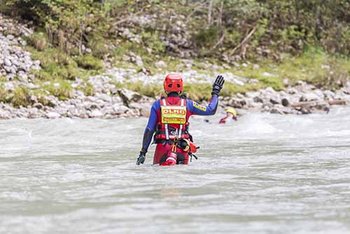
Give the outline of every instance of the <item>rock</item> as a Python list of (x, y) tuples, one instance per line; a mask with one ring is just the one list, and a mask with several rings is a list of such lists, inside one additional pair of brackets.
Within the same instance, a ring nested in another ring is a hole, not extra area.
[(281, 103), (276, 99), (278, 98), (273, 97), (275, 98), (270, 98), (270, 100), (269, 100), (271, 103), (275, 105)]
[(275, 75), (267, 72), (263, 72), (262, 75), (266, 77), (274, 77)]
[(44, 106), (40, 103), (37, 103), (33, 104), (33, 108), (34, 107), (37, 109), (43, 109)]
[(243, 99), (234, 99), (234, 98), (229, 101), (229, 106), (236, 108), (243, 108), (247, 103), (247, 101)]
[(110, 96), (106, 94), (96, 94), (96, 97), (101, 100), (105, 102), (111, 102), (112, 100), (111, 96)]
[(301, 114), (310, 114), (311, 112), (311, 110), (306, 108), (301, 108), (300, 110)]
[(5, 90), (8, 91), (12, 91), (16, 88), (15, 87), (13, 82), (6, 82), (4, 85)]
[(259, 96), (255, 96), (253, 99), (254, 102), (259, 103), (263, 103), (263, 98), (262, 100)]
[(136, 65), (140, 67), (143, 67), (144, 65), (144, 64), (141, 57), (140, 56), (136, 56), (135, 61)]
[(92, 113), (88, 113), (89, 117), (92, 118), (99, 118), (103, 117), (103, 114), (100, 110), (96, 109), (92, 111), (90, 112)]
[(16, 39), (15, 38), (13, 35), (9, 34), (8, 36), (7, 34), (7, 39), (12, 40)]
[(270, 113), (275, 114), (279, 114), (283, 115), (284, 113), (282, 110), (276, 107), (272, 108), (270, 111)]
[(335, 96), (335, 93), (334, 92), (329, 90), (325, 90), (323, 93), (326, 99), (331, 100), (333, 100)]
[(155, 63), (155, 66), (158, 68), (164, 68), (168, 65), (163, 61), (159, 61)]
[(299, 101), (301, 102), (316, 101), (321, 99), (318, 95), (313, 92), (307, 92), (309, 93), (304, 93), (300, 99)]
[(28, 114), (27, 113), (27, 117), (31, 119), (40, 117), (40, 114), (38, 113), (38, 109), (34, 108), (31, 108), (27, 110)]
[(5, 58), (4, 61), (5, 66), (10, 67), (12, 66), (12, 64), (10, 60), (11, 59)]
[(253, 64), (253, 69), (256, 70), (260, 69), (260, 66), (257, 64)]
[(3, 111), (5, 110), (0, 109), (0, 119), (10, 119), (10, 113), (7, 111)]
[(141, 95), (135, 92), (125, 89), (120, 89), (119, 88), (118, 93), (122, 100), (125, 106), (129, 106), (130, 101), (131, 102), (135, 102), (139, 101), (142, 97)]
[(47, 114), (46, 112), (46, 117), (50, 119), (53, 119), (60, 118), (60, 114), (56, 112), (48, 112)]
[(140, 113), (140, 116), (143, 116), (148, 117), (150, 115), (150, 111), (151, 105), (148, 103), (141, 104), (139, 103), (131, 103), (129, 108), (138, 109)]
[(271, 110), (271, 106), (267, 104), (263, 104), (262, 108), (262, 112), (269, 112)]
[(290, 105), (289, 100), (287, 98), (283, 98), (281, 101), (282, 106), (287, 107)]

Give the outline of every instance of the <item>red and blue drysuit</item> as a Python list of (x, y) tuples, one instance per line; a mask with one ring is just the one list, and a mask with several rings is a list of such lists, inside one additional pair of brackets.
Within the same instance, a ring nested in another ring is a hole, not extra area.
[[(218, 97), (215, 93), (211, 99), (209, 104), (207, 106), (203, 106), (187, 98), (183, 99), (176, 93), (170, 93), (168, 97), (162, 98), (154, 102), (152, 106), (149, 119), (144, 134), (142, 149), (146, 153), (154, 135), (154, 141), (157, 145), (154, 155), (153, 164), (162, 164), (166, 159), (167, 153), (172, 150), (174, 137), (179, 138), (193, 140), (189, 132), (189, 118), (193, 115), (214, 115), (216, 112), (218, 104)], [(162, 105), (175, 106), (179, 106), (183, 105), (186, 106), (186, 123), (182, 125), (178, 124), (171, 124), (167, 126), (161, 122), (162, 116), (161, 107)], [(177, 147), (176, 151), (178, 164), (188, 164), (189, 158), (188, 153)]]

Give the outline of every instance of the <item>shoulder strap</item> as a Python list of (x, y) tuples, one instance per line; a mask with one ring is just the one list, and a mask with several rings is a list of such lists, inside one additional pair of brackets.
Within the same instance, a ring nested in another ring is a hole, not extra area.
[[(165, 130), (166, 140), (169, 140), (169, 133), (168, 124), (165, 124)], [(161, 100), (162, 103), (160, 103), (164, 106), (168, 106), (166, 104), (166, 100), (167, 99), (163, 98)]]
[[(183, 125), (180, 125), (179, 127), (179, 131), (178, 138), (181, 138), (182, 135)], [(181, 98), (181, 106), (182, 106), (186, 105), (185, 99)]]

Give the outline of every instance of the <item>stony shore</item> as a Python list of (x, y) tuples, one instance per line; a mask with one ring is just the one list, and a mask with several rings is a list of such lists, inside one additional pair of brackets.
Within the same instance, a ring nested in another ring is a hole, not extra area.
[[(47, 97), (50, 101), (50, 105), (45, 106), (38, 102), (35, 96), (32, 97), (33, 101), (33, 106), (27, 107), (15, 108), (8, 104), (0, 103), (0, 119), (21, 118), (60, 118), (64, 117), (75, 118), (110, 118), (131, 117), (148, 116), (150, 107), (155, 98), (146, 97), (132, 91), (117, 87), (112, 83), (116, 80), (107, 76), (95, 76), (90, 78), (90, 82), (93, 86), (95, 90), (95, 96), (85, 96), (84, 93), (78, 90), (74, 90), (74, 98), (62, 102), (52, 95)], [(329, 112), (332, 105), (345, 105), (350, 102), (350, 83), (345, 87), (335, 92), (328, 90), (322, 90), (300, 81), (298, 86), (286, 88), (286, 90), (277, 92), (271, 88), (264, 89), (254, 92), (248, 92), (244, 94), (240, 94), (230, 97), (220, 97), (220, 111), (227, 106), (236, 107), (239, 113), (243, 113), (247, 111), (258, 111), (279, 114), (308, 114), (316, 112)], [(72, 84), (78, 88), (79, 79)]]
[(229, 106), (244, 110), (267, 112), (275, 114), (309, 114), (317, 112), (324, 112), (328, 113), (332, 108), (332, 106), (342, 105), (346, 105), (350, 103), (350, 82), (347, 83), (346, 86), (336, 91), (318, 89), (313, 85), (301, 81), (300, 80), (296, 86), (286, 88), (285, 90), (277, 92), (271, 88), (262, 89), (255, 92), (248, 92), (245, 94), (238, 94), (233, 97), (224, 97), (221, 103), (222, 106)]
[[(23, 118), (61, 118), (65, 117), (72, 118), (114, 118), (148, 116), (151, 105), (156, 97), (147, 97), (124, 88), (118, 88), (117, 84), (140, 82), (149, 85), (158, 85), (162, 83), (165, 72), (160, 72), (154, 75), (147, 74), (147, 72), (130, 69), (111, 67), (101, 75), (91, 76), (88, 80), (94, 91), (90, 97), (80, 90), (85, 81), (78, 78), (71, 82), (72, 92), (71, 98), (63, 101), (48, 93), (45, 98), (47, 104), (43, 105), (35, 94), (29, 97), (31, 105), (24, 107), (15, 107), (7, 103), (0, 102), (0, 119)], [(271, 88), (262, 89), (255, 92), (248, 92), (244, 94), (237, 94), (231, 97), (221, 97), (219, 112), (228, 106), (237, 108), (239, 113), (243, 113), (247, 111), (258, 111), (281, 114), (309, 114), (317, 111), (328, 112), (332, 105), (345, 105), (350, 102), (350, 83), (346, 84), (343, 88), (336, 91), (322, 90), (304, 82), (299, 82), (295, 87), (288, 87), (283, 91), (276, 91)], [(31, 54), (25, 50), (26, 42), (24, 38), (30, 36), (33, 32), (28, 25), (22, 25), (10, 19), (5, 18), (0, 15), (0, 74), (5, 80), (0, 81), (4, 91), (8, 93), (14, 92), (17, 87), (23, 87), (30, 90), (43, 89), (35, 81), (33, 71), (41, 69), (40, 61), (32, 59)], [(186, 83), (212, 83), (215, 77), (191, 69), (193, 61), (189, 60), (182, 61), (187, 69), (183, 73)], [(258, 81), (237, 76), (229, 72), (223, 74), (227, 82), (240, 86)], [(206, 67), (213, 73), (221, 68), (208, 63)], [(141, 64), (140, 58), (130, 56), (126, 59)], [(164, 66), (164, 61), (158, 61), (159, 67)], [(224, 68), (229, 71), (229, 66)], [(56, 86), (61, 85), (57, 82)]]

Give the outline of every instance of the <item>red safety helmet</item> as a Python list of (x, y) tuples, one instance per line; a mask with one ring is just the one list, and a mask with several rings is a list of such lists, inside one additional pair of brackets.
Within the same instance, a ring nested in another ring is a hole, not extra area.
[(166, 93), (176, 92), (178, 93), (182, 93), (183, 91), (183, 80), (181, 75), (179, 74), (169, 74), (165, 77), (164, 84), (164, 89)]

